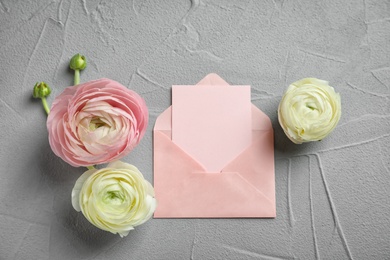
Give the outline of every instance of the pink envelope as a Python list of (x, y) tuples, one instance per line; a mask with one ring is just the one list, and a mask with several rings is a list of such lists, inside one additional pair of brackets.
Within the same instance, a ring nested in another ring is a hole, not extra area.
[(154, 180), (155, 196), (158, 202), (157, 208), (154, 214), (154, 218), (272, 218), (276, 216), (275, 197), (274, 152), (273, 129), (269, 118), (250, 102), (250, 86), (231, 86), (216, 74), (209, 74), (195, 86), (172, 86), (172, 105), (157, 118), (154, 130)]

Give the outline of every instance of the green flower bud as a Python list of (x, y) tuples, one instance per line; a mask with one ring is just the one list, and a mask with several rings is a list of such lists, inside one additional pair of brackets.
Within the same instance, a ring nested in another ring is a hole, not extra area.
[(33, 92), (33, 97), (36, 98), (44, 98), (50, 95), (51, 91), (50, 87), (44, 82), (37, 82), (34, 87)]
[(83, 70), (87, 66), (87, 62), (85, 56), (79, 55), (81, 54), (77, 54), (73, 56), (70, 61), (70, 68), (73, 70)]

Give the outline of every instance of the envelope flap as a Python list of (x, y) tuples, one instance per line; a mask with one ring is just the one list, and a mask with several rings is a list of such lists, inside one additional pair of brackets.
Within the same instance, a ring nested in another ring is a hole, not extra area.
[(252, 116), (252, 130), (272, 131), (273, 131), (273, 129), (271, 121), (269, 117), (263, 112), (254, 105), (252, 103), (252, 110), (251, 108)]
[[(239, 172), (206, 173), (200, 164), (195, 161), (171, 141), (160, 131), (154, 131), (155, 146), (154, 167), (159, 170), (155, 171), (154, 180), (154, 186), (159, 205), (156, 210), (154, 217), (177, 217), (181, 218), (198, 217), (207, 217), (211, 218), (222, 217), (275, 217), (275, 202), (274, 198), (257, 187), (257, 183), (252, 183)], [(240, 171), (246, 169), (235, 169)], [(257, 141), (254, 145), (258, 145)]]
[(169, 107), (157, 117), (155, 124), (154, 130), (170, 130), (172, 129), (171, 124), (172, 126), (172, 118), (171, 114), (172, 112), (172, 108), (171, 106)]
[(267, 197), (271, 201), (275, 201), (275, 189), (274, 164), (273, 131), (253, 131), (253, 140), (252, 145), (236, 158), (227, 165), (225, 167), (221, 172), (238, 172), (239, 175), (249, 183), (253, 185)]
[[(184, 151), (178, 146), (172, 142), (170, 138), (167, 135), (165, 130), (157, 130), (159, 131), (154, 131), (155, 147), (161, 154), (156, 153), (154, 157), (156, 162), (159, 157), (168, 157), (164, 154), (169, 154), (173, 157), (181, 158), (180, 162), (172, 163), (173, 164), (180, 165), (181, 171), (170, 171), (169, 174), (175, 179), (185, 178), (185, 174), (183, 173), (183, 169), (191, 169), (191, 171), (202, 172), (206, 171), (203, 165)], [(170, 182), (173, 180), (170, 178), (160, 180), (161, 183)], [(161, 161), (165, 161), (166, 159)]]
[(192, 217), (205, 218), (210, 218), (227, 217), (231, 218), (244, 217), (275, 217), (275, 204), (267, 198), (259, 191), (245, 180), (235, 173), (224, 173), (223, 177), (218, 174), (199, 174), (195, 173), (190, 175), (188, 179), (182, 179), (177, 183), (181, 188), (177, 189), (170, 183), (164, 193), (159, 193), (159, 200), (164, 199), (164, 204), (158, 206), (153, 216), (161, 218), (174, 216), (184, 218)]
[(218, 75), (215, 73), (210, 73), (200, 81), (196, 84), (199, 85), (216, 85), (225, 86), (223, 85), (229, 86), (229, 84)]

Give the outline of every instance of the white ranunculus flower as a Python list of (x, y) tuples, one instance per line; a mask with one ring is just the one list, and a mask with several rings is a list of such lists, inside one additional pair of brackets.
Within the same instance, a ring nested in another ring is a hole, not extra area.
[(333, 87), (329, 86), (327, 81), (314, 78), (305, 78), (291, 84), (287, 89), (279, 105), (278, 112), (278, 119), (285, 133), (291, 141), (298, 144), (305, 142), (322, 140), (336, 127), (341, 115), (341, 102), (339, 93), (336, 93)]
[(117, 233), (122, 237), (126, 236), (134, 227), (142, 224), (151, 218), (156, 208), (156, 201), (154, 197), (154, 190), (151, 184), (145, 179), (140, 171), (135, 166), (118, 161), (108, 164), (106, 168), (89, 170), (82, 174), (76, 182), (72, 192), (72, 205), (76, 211), (82, 211), (83, 215), (94, 225), (99, 228), (115, 234)]

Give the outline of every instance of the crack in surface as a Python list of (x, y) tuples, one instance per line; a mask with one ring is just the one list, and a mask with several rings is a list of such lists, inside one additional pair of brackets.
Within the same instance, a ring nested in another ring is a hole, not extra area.
[(16, 259), (16, 257), (18, 253), (23, 245), (23, 243), (25, 240), (28, 234), (31, 229), (32, 224), (30, 224), (29, 224), (27, 229), (26, 227), (26, 231), (16, 247), (16, 250), (15, 250), (13, 258)]
[(197, 235), (197, 229), (198, 223), (197, 219), (195, 224), (196, 224), (194, 228), (194, 232), (193, 239), (190, 252), (191, 252), (190, 256), (190, 260), (194, 260), (195, 254), (195, 247), (198, 242)]
[(384, 134), (384, 135), (370, 139), (359, 142), (349, 144), (340, 146), (339, 147), (335, 147), (327, 149), (319, 150), (318, 153), (323, 153), (338, 150), (353, 147), (360, 145), (370, 143), (379, 140), (383, 138), (388, 137), (390, 136), (390, 134)]
[(381, 156), (380, 157), (382, 165), (385, 169), (387, 172), (388, 173), (390, 173), (390, 169), (389, 168), (386, 164), (385, 159), (383, 157), (383, 153), (384, 149), (383, 149), (382, 145), (379, 145), (381, 153), (380, 152)]
[[(61, 50), (61, 53), (60, 58), (57, 63), (54, 74), (53, 81), (57, 77), (59, 70), (60, 65), (62, 60), (63, 60), (64, 56), (65, 45), (67, 33), (68, 23), (69, 18), (72, 8), (72, 1), (70, 1), (67, 16), (66, 14), (65, 23), (64, 21), (63, 23), (61, 18), (59, 22), (61, 25), (61, 27), (63, 31), (62, 33), (62, 37), (61, 42), (63, 46)], [(62, 10), (62, 0), (61, 3), (58, 8), (59, 9), (61, 8)], [(57, 11), (60, 12), (60, 11), (61, 10)]]
[(10, 9), (5, 6), (3, 0), (0, 0), (0, 6), (2, 10), (3, 11), (7, 13), (9, 13)]
[(355, 86), (348, 82), (347, 83), (347, 84), (350, 88), (354, 90), (362, 93), (367, 94), (378, 97), (384, 98), (388, 98), (390, 95), (390, 94), (382, 94), (369, 91), (361, 89)]
[(14, 219), (18, 220), (31, 224), (43, 226), (49, 226), (47, 225), (33, 220), (29, 220), (29, 219), (23, 217), (10, 214), (4, 213), (5, 212), (1, 213), (0, 211), (0, 216), (6, 217), (11, 219), (16, 220)]
[(191, 49), (187, 46), (185, 46), (185, 50), (186, 50), (191, 54), (204, 54), (210, 58), (210, 59), (215, 61), (220, 62), (224, 59), (223, 58), (218, 56), (215, 54), (209, 51), (205, 50), (193, 50)]
[(373, 138), (361, 141), (361, 142), (352, 143), (335, 147), (330, 148), (326, 149), (320, 149), (316, 151), (313, 151), (309, 153), (302, 153), (286, 156), (281, 156), (274, 159), (276, 160), (287, 159), (292, 158), (305, 156), (312, 155), (334, 151), (357, 146), (364, 144), (366, 144), (377, 141), (383, 138), (389, 137), (390, 135), (390, 134), (385, 134), (378, 137)]
[(62, 22), (62, 13), (61, 15), (62, 8), (63, 0), (61, 0), (59, 3), (57, 11), (57, 18), (59, 22)]
[(54, 3), (56, 3), (56, 1), (52, 0), (54, 1), (50, 1), (47, 5), (44, 5), (42, 9), (42, 7), (40, 7), (33, 13), (31, 15), (27, 20), (28, 21), (32, 20), (35, 17), (42, 12), (44, 12), (48, 7)]
[(314, 215), (313, 197), (312, 190), (312, 181), (311, 162), (311, 158), (308, 154), (308, 158), (309, 178), (309, 195), (310, 209), (311, 225), (313, 240), (314, 245), (315, 259), (320, 259), (320, 255), (318, 245), (316, 233)]
[(151, 79), (145, 74), (138, 69), (140, 68), (137, 68), (135, 74), (137, 75), (146, 81), (152, 84), (161, 88), (170, 90), (170, 88), (166, 87), (155, 81)]
[[(63, 60), (64, 54), (64, 52), (65, 48), (64, 48), (66, 40), (67, 33), (68, 21), (71, 12), (72, 6), (72, 1), (70, 1), (69, 7), (68, 9), (67, 16), (64, 23), (62, 23), (63, 35), (61, 42), (62, 40), (63, 47), (61, 51), (60, 59), (59, 59), (55, 69), (54, 77), (53, 78), (53, 82), (56, 77), (57, 77), (59, 70), (60, 65), (62, 60)], [(62, 8), (62, 5), (61, 6)]]
[(89, 16), (89, 12), (86, 5), (86, 0), (81, 0), (82, 5), (84, 13), (88, 16)]
[(370, 71), (373, 77), (380, 83), (388, 89), (389, 89), (389, 86), (382, 81), (376, 74), (376, 72), (380, 71), (381, 70), (389, 70), (388, 66), (387, 68), (383, 68), (372, 70)]
[(291, 190), (291, 159), (289, 158), (287, 158), (288, 162), (288, 168), (287, 185), (287, 201), (289, 216), (289, 221), (290, 227), (293, 227), (295, 221), (292, 207)]
[(338, 128), (340, 128), (351, 123), (357, 122), (360, 121), (367, 119), (386, 119), (390, 118), (390, 115), (386, 115), (370, 114), (365, 114), (361, 116), (350, 120), (346, 122), (342, 123), (338, 125)]
[(239, 254), (253, 257), (260, 258), (266, 260), (292, 260), (296, 259), (295, 257), (283, 256), (276, 255), (272, 255), (255, 252), (249, 251), (250, 250), (236, 248), (228, 245), (221, 244), (221, 247), (232, 251)]
[(43, 36), (48, 22), (50, 18), (45, 21), (45, 22), (42, 29), (41, 28), (41, 32), (35, 45), (28, 59), (28, 61), (25, 72), (24, 71), (23, 84), (22, 82), (23, 86), (24, 86), (26, 82), (26, 75), (28, 71), (32, 61), (32, 58), (37, 50)]
[[(23, 19), (14, 26), (7, 27), (2, 30), (0, 30), (0, 33), (4, 33), (5, 31), (9, 29), (11, 30), (10, 34), (15, 34), (16, 32), (20, 32), (20, 29), (25, 25), (29, 23), (32, 19), (36, 17), (41, 13), (45, 11), (51, 4), (55, 3), (55, 1), (51, 1), (46, 5), (37, 9), (36, 11), (32, 13), (30, 17), (26, 19)], [(7, 46), (9, 42), (14, 38), (10, 37), (8, 40), (0, 45), (0, 50), (1, 50), (6, 46)], [(15, 28), (15, 29), (13, 32), (12, 29)], [(53, 18), (49, 18), (47, 19), (51, 19)]]
[[(15, 113), (19, 118), (20, 119), (23, 121), (25, 121), (25, 120), (22, 115), (21, 115), (19, 111), (18, 111), (7, 103), (7, 102), (4, 101), (3, 98), (0, 97), (0, 101), (4, 104), (5, 107)], [(4, 113), (3, 110), (2, 113)]]
[[(288, 63), (290, 56), (290, 51), (288, 51), (285, 57), (285, 60), (284, 61), (281, 69), (279, 69), (279, 79), (282, 80), (282, 74), (284, 74), (284, 82), (285, 86), (284, 86), (286, 89), (287, 85), (287, 77), (288, 71), (287, 69)], [(283, 71), (285, 72), (282, 72)]]
[(349, 259), (353, 260), (353, 258), (346, 239), (341, 225), (339, 220), (337, 211), (331, 195), (327, 181), (325, 176), (324, 171), (321, 160), (319, 154), (315, 153), (314, 154), (315, 158), (316, 157), (318, 164), (322, 181), (324, 185), (327, 198), (330, 205), (330, 207), (335, 225), (335, 227), (337, 230), (341, 239), (343, 246), (347, 253)]
[[(174, 27), (170, 33), (161, 41), (159, 45), (161, 45), (167, 41), (173, 35), (177, 34), (180, 29), (180, 25), (183, 25), (186, 21), (187, 17), (197, 9), (200, 4), (200, 0), (191, 0), (191, 4), (189, 9), (186, 13)], [(145, 64), (149, 57), (155, 54), (159, 49), (160, 48), (156, 48), (156, 49), (141, 61), (139, 66), (136, 69), (136, 74), (137, 74), (143, 78), (140, 74), (139, 73), (139, 69)], [(166, 87), (164, 87), (160, 84), (156, 82), (149, 79), (144, 78), (144, 79), (153, 84), (163, 88), (166, 89)], [(129, 85), (132, 80), (130, 78)], [(133, 5), (135, 1), (136, 0), (133, 0)]]
[(313, 51), (310, 51), (300, 48), (298, 50), (304, 53), (314, 56), (319, 57), (324, 59), (341, 63), (346, 63), (346, 61), (338, 58), (336, 57), (329, 56), (325, 54), (318, 53)]

